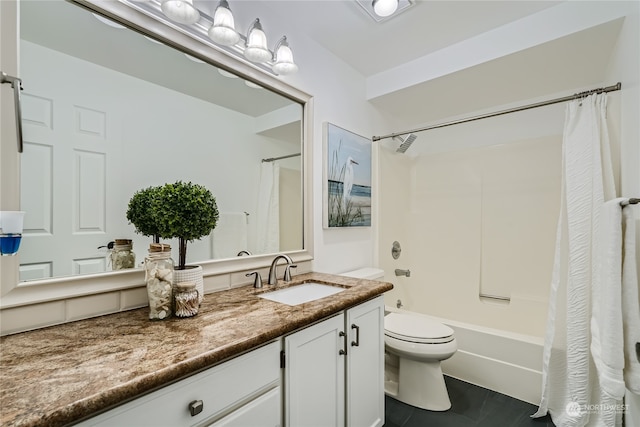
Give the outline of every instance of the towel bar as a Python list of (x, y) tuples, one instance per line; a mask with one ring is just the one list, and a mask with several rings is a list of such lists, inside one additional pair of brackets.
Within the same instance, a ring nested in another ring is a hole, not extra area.
[(624, 208), (625, 206), (629, 205), (636, 204), (640, 203), (640, 198), (630, 198), (626, 201), (624, 201), (620, 202), (620, 206)]

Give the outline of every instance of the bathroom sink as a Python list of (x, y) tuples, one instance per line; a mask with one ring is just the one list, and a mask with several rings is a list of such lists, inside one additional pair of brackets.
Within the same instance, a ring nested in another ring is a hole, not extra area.
[(312, 301), (342, 292), (344, 288), (313, 282), (309, 282), (283, 289), (258, 295), (261, 298), (293, 306)]

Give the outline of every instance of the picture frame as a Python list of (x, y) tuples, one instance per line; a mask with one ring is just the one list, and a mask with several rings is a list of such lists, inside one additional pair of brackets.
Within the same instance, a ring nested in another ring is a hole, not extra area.
[(372, 147), (371, 140), (326, 121), (324, 128), (324, 148), (323, 225), (325, 229), (352, 227), (371, 227)]

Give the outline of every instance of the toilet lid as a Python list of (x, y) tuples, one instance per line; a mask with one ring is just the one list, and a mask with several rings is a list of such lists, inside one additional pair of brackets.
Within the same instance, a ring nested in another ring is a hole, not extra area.
[(420, 343), (444, 343), (452, 341), (454, 332), (451, 328), (443, 324), (424, 317), (400, 313), (390, 313), (385, 316), (384, 322), (386, 335), (402, 340)]

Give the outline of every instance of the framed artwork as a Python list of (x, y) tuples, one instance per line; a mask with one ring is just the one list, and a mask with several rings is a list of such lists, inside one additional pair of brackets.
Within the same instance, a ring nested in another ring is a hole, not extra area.
[(371, 226), (371, 183), (372, 179), (371, 168), (371, 140), (329, 123), (325, 124), (325, 144), (324, 163), (325, 169), (323, 211), (324, 228), (349, 227), (362, 227)]

